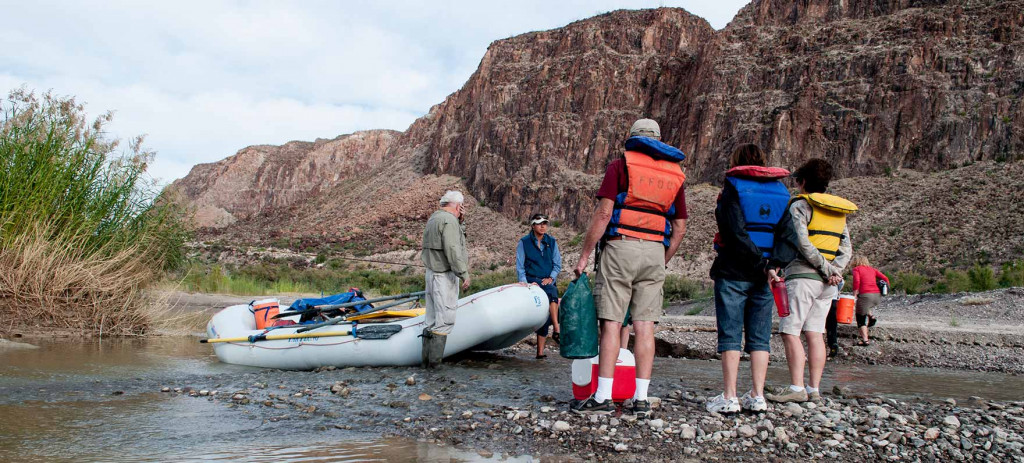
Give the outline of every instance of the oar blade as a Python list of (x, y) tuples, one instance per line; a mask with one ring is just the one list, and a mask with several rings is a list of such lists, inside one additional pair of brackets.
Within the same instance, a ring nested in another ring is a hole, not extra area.
[(358, 325), (355, 329), (355, 338), (374, 340), (387, 339), (396, 334), (402, 330), (402, 326), (395, 324), (383, 324), (379, 325)]
[(286, 311), (288, 312), (284, 312), (278, 313), (278, 314), (271, 317), (273, 319), (279, 319), (292, 316), (299, 315), (306, 313), (306, 311)]

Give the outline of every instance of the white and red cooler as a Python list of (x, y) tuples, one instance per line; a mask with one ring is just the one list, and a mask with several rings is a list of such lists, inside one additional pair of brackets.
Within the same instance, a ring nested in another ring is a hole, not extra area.
[[(632, 398), (635, 392), (636, 384), (635, 356), (627, 349), (620, 349), (615, 368), (612, 395), (612, 401), (619, 402)], [(584, 400), (590, 397), (597, 389), (597, 382), (599, 363), (599, 355), (589, 359), (582, 359), (574, 360), (571, 367), (572, 371), (572, 385), (574, 398), (578, 400)]]

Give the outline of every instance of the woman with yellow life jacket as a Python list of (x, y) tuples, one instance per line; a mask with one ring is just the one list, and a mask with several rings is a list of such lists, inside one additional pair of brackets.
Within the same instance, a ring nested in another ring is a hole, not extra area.
[[(777, 228), (791, 220), (787, 211), (791, 195), (781, 179), (789, 176), (789, 170), (767, 167), (764, 152), (756, 145), (748, 144), (739, 146), (733, 153), (722, 191), (716, 205), (715, 214), (718, 231), (715, 237), (716, 257), (709, 274), (714, 281), (714, 297), (718, 338), (718, 351), (721, 355), (724, 391), (704, 405), (709, 412), (727, 414), (744, 410), (759, 412), (768, 409), (763, 393), (769, 358), (774, 301), (769, 285), (770, 273), (789, 262), (773, 263)], [(737, 397), (737, 379), (742, 347), (750, 356), (752, 388), (741, 397)]]
[[(852, 257), (851, 240), (845, 217), (858, 208), (852, 202), (825, 192), (833, 174), (832, 166), (823, 159), (811, 159), (794, 172), (793, 176), (800, 192), (790, 203), (789, 210), (792, 220), (797, 256), (784, 270), (791, 314), (780, 320), (779, 328), (784, 344), (791, 380), (790, 387), (766, 395), (766, 399), (777, 402), (800, 402), (820, 399), (819, 387), (826, 359), (826, 351), (823, 334), (831, 300), (842, 277), (843, 271)], [(809, 363), (809, 381), (804, 385), (804, 363)], [(802, 333), (807, 343), (806, 354), (800, 339)]]

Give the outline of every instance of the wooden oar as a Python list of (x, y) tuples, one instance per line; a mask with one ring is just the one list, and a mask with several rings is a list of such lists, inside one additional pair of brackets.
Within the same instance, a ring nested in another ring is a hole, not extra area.
[(276, 315), (272, 318), (276, 319), (312, 312), (319, 312), (351, 307), (385, 301), (391, 300), (408, 298), (412, 296), (421, 296), (425, 294), (425, 291), (413, 292), (375, 298), (371, 299), (356, 301), (352, 301), (339, 304), (316, 306), (308, 310), (283, 312)]
[(270, 334), (265, 334), (245, 337), (201, 339), (199, 343), (249, 342), (256, 342), (268, 340), (304, 339), (324, 337), (343, 336), (351, 336), (362, 339), (387, 339), (402, 330), (402, 326), (394, 324), (375, 324), (377, 325), (354, 326), (350, 330), (334, 332), (314, 333)]
[[(349, 315), (343, 315), (320, 323), (311, 325), (307, 325), (297, 331), (297, 333), (302, 333), (319, 328), (338, 324), (347, 320)], [(374, 308), (365, 312), (356, 314), (352, 314), (349, 316), (363, 315), (383, 310), (388, 308), (418, 300), (420, 296), (414, 296)]]

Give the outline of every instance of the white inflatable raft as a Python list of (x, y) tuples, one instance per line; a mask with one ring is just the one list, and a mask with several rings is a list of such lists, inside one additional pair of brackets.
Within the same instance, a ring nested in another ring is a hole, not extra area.
[[(421, 358), (421, 333), (425, 323), (425, 316), (419, 316), (390, 323), (400, 325), (401, 331), (387, 339), (377, 340), (338, 336), (296, 339), (270, 340), (255, 342), (225, 342), (213, 343), (215, 353), (223, 363), (292, 370), (306, 370), (326, 366), (399, 366), (420, 364)], [(548, 316), (548, 300), (545, 292), (536, 285), (512, 284), (487, 290), (459, 299), (455, 325), (447, 340), (444, 357), (466, 350), (495, 350), (508, 347), (523, 339), (545, 323)], [(228, 307), (216, 314), (206, 326), (209, 339), (243, 337), (260, 334), (264, 330), (256, 330), (254, 317), (247, 304)], [(337, 325), (320, 328), (307, 333), (344, 332), (350, 329), (349, 325)], [(272, 334), (292, 334), (303, 325), (273, 329)]]

